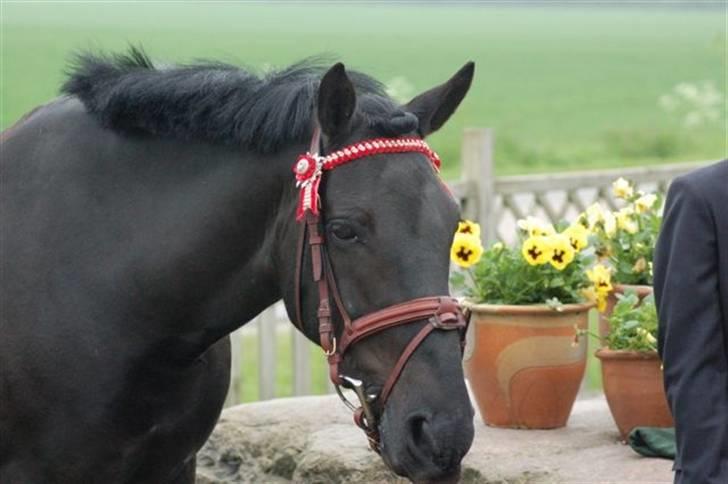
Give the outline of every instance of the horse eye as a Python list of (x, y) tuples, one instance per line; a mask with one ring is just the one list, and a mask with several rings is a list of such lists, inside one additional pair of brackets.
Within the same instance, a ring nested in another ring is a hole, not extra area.
[(330, 232), (335, 238), (345, 242), (353, 242), (357, 240), (357, 235), (353, 227), (347, 224), (335, 223), (330, 226)]

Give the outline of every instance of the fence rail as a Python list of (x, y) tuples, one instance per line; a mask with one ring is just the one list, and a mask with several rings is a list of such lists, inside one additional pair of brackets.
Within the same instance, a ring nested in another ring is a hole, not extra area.
[[(563, 173), (496, 177), (494, 173), (493, 152), (493, 134), (491, 129), (465, 129), (463, 138), (461, 180), (448, 182), (454, 195), (460, 201), (463, 217), (479, 221), (485, 243), (499, 241), (512, 242), (516, 234), (515, 225), (517, 220), (528, 215), (539, 216), (552, 222), (574, 216), (596, 201), (602, 201), (614, 209), (617, 204), (611, 193), (611, 182), (619, 177), (630, 179), (640, 188), (665, 191), (673, 178), (706, 164), (708, 162), (682, 163), (644, 167), (636, 167)], [(312, 352), (312, 344), (289, 323), (282, 305), (278, 303), (265, 311), (252, 322), (232, 334), (233, 356), (230, 392), (226, 404), (231, 405), (239, 402), (243, 385), (241, 368), (244, 354), (251, 344), (257, 344), (258, 394), (253, 397), (262, 400), (276, 397), (276, 376), (279, 370), (278, 347), (283, 339), (289, 338), (290, 353), (287, 357), (292, 371), (291, 386), (286, 392), (295, 395), (311, 394), (313, 390), (312, 381), (312, 355), (321, 359), (320, 350)], [(333, 391), (329, 383), (324, 390)]]

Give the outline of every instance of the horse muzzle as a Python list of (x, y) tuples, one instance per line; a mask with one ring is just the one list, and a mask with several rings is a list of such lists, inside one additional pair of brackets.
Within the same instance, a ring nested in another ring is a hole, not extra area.
[[(468, 320), (463, 314), (456, 300), (448, 296), (420, 298), (394, 305), (364, 316), (354, 321), (345, 328), (339, 343), (333, 338), (335, 349), (329, 354), (330, 376), (341, 399), (354, 413), (354, 421), (366, 434), (373, 450), (381, 454), (381, 445), (376, 414), (373, 408), (374, 403), (383, 411), (386, 403), (409, 359), (430, 333), (436, 330), (459, 330), (462, 351), (464, 344)], [(427, 323), (408, 343), (395, 364), (379, 394), (366, 394), (365, 384), (360, 380), (338, 373), (338, 367), (347, 349), (360, 340), (389, 328), (427, 319)], [(358, 407), (346, 398), (340, 388), (341, 386), (353, 390), (359, 401)]]

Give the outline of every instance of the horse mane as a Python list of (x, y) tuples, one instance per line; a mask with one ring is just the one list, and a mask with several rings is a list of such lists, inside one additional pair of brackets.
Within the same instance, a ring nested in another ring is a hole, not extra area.
[[(62, 88), (63, 93), (78, 97), (89, 112), (106, 127), (120, 131), (149, 133), (156, 136), (234, 145), (259, 153), (273, 153), (290, 144), (307, 142), (311, 135), (311, 119), (314, 112), (319, 82), (326, 69), (321, 60), (307, 59), (280, 70), (259, 76), (238, 67), (220, 62), (204, 61), (194, 64), (157, 68), (141, 48), (131, 47), (128, 53), (107, 55), (84, 52), (77, 54), (68, 71), (68, 77)], [(383, 85), (371, 77), (355, 71), (347, 71), (357, 91), (359, 111), (367, 116), (369, 124), (380, 127), (382, 132), (400, 131), (413, 126), (397, 126), (397, 118), (401, 124), (402, 111), (385, 93)]]

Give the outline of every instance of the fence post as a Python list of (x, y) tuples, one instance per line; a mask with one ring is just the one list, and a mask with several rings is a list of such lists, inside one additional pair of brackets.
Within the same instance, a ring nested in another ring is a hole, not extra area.
[(491, 244), (497, 240), (497, 221), (495, 215), (495, 176), (493, 164), (493, 136), (491, 128), (467, 128), (464, 132), (462, 151), (462, 178), (467, 184), (468, 188), (467, 201), (463, 211), (464, 216), (475, 220), (480, 224), (482, 237), (486, 244)]
[(241, 402), (242, 379), (241, 366), (242, 362), (241, 360), (242, 345), (241, 330), (239, 329), (230, 334), (231, 354), (231, 362), (230, 383), (224, 406), (227, 407), (236, 405)]
[(293, 368), (293, 394), (297, 396), (300, 395), (309, 395), (311, 388), (311, 361), (310, 342), (303, 334), (295, 330), (292, 333), (292, 338), (293, 356), (292, 360)]
[(259, 400), (265, 400), (274, 398), (275, 394), (276, 380), (276, 361), (277, 318), (273, 307), (269, 307), (257, 318), (259, 341)]

